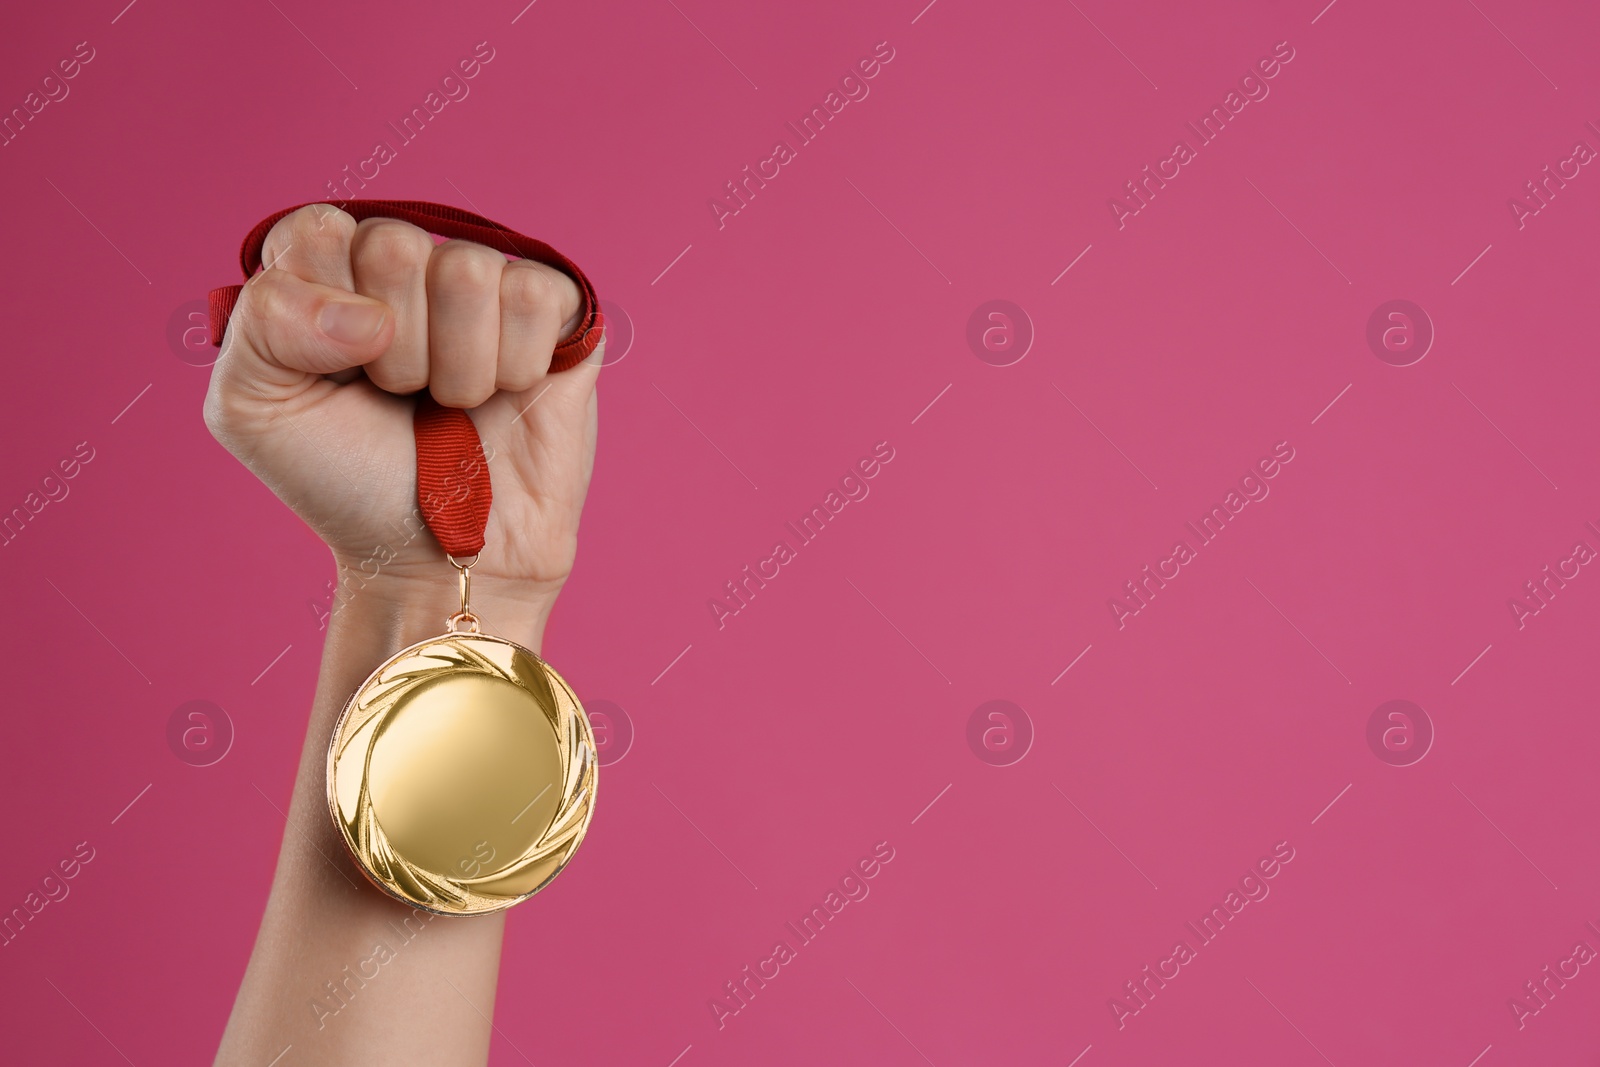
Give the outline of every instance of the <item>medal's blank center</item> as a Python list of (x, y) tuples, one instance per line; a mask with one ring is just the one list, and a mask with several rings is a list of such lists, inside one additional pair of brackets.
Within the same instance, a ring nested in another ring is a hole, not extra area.
[(529, 848), (548, 827), (562, 796), (555, 732), (530, 693), (508, 681), (488, 675), (458, 673), (421, 685), (394, 708), (385, 729), (372, 746), (369, 781), (374, 813), (394, 849), (409, 862), (444, 877), (471, 878), (501, 870)]

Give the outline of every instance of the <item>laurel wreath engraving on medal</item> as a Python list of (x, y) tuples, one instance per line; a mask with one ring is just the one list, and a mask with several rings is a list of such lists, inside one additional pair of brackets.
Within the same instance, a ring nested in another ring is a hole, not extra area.
[[(413, 905), (444, 914), (474, 914), (500, 910), (529, 897), (553, 880), (581, 843), (594, 809), (598, 763), (593, 735), (585, 713), (568, 684), (535, 654), (511, 642), (484, 634), (454, 633), (419, 643), (391, 657), (359, 688), (342, 714), (328, 753), (328, 796), (331, 813), (353, 855), (370, 879), (386, 892)], [(406, 700), (431, 682), (477, 675), (509, 683), (528, 693), (530, 706), (548, 723), (555, 748), (559, 797), (548, 824), (521, 853), (486, 870), (478, 863), (463, 863), (457, 873), (429, 869), (409, 859), (393, 845), (376, 813), (371, 787), (373, 751)], [(359, 775), (359, 790), (351, 790), (350, 775)]]

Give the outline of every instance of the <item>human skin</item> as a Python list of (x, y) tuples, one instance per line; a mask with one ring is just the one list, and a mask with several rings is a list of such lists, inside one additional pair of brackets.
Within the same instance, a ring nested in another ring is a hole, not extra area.
[[(456, 572), (430, 533), (398, 546), (396, 532), (418, 513), (412, 393), (426, 388), (443, 405), (467, 409), (489, 451), (493, 496), (484, 549), (472, 571), (472, 607), (487, 630), (539, 652), (550, 611), (574, 561), (580, 514), (592, 470), (597, 423), (595, 387), (604, 348), (568, 372), (547, 374), (554, 347), (576, 326), (581, 298), (575, 282), (555, 269), (461, 240), (436, 245), (423, 229), (393, 219), (356, 220), (330, 205), (311, 205), (277, 222), (265, 240), (262, 270), (243, 287), (212, 375), (203, 413), (213, 435), (327, 543), (341, 574), (359, 573), (363, 581), (339, 582), (277, 866), (262, 922), (215, 1063), (262, 1066), (292, 1047), (283, 1064), (483, 1064), (487, 1059), (505, 916), (426, 917), (372, 887), (356, 867), (326, 809), (326, 749), (344, 702), (376, 666), (406, 645), (443, 632), (446, 617), (459, 608)], [(379, 545), (394, 545), (395, 556), (371, 579), (372, 559)], [(380, 942), (393, 954), (380, 965), (371, 961)], [(343, 1003), (329, 996), (328, 982), (345, 989)]]

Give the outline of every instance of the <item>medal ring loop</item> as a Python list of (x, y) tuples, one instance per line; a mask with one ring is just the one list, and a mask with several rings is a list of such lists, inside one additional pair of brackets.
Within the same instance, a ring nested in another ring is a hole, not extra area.
[(468, 632), (475, 634), (481, 633), (480, 621), (477, 616), (467, 611), (462, 611), (449, 616), (446, 623), (448, 633), (452, 634), (464, 632), (457, 628), (463, 623), (467, 624), (469, 628)]

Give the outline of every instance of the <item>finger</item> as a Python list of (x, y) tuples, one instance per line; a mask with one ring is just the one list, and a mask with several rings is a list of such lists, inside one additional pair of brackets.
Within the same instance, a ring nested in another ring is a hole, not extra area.
[[(307, 204), (283, 217), (269, 231), (262, 245), (262, 263), (265, 270), (284, 270), (298, 278), (349, 291), (354, 291), (349, 251), (357, 223), (351, 215), (330, 204)], [(360, 376), (357, 370), (344, 370), (330, 375), (333, 380), (343, 383)]]
[(220, 355), (213, 372), (207, 403), (207, 421), (237, 403), (288, 399), (317, 377), (370, 362), (388, 347), (393, 334), (394, 316), (385, 304), (351, 292), (300, 279), (287, 271), (274, 269), (257, 274), (243, 288), (232, 313)]
[(547, 375), (528, 389), (518, 392), (502, 392), (494, 401), (472, 413), (487, 441), (510, 441), (530, 434), (537, 439), (553, 442), (570, 442), (582, 426), (583, 413), (592, 405), (601, 368), (600, 360), (591, 357), (563, 372)]
[(371, 218), (356, 226), (351, 245), (350, 261), (355, 292), (385, 302), (395, 314), (395, 334), (389, 348), (365, 367), (366, 376), (385, 391), (403, 394), (420, 390), (429, 382), (429, 354), (427, 268), (435, 246), (432, 237), (420, 227), (395, 219)]
[(351, 215), (329, 204), (310, 204), (300, 208), (281, 219), (268, 232), (262, 247), (262, 263), (265, 268), (285, 270), (301, 279), (354, 292), (350, 251), (357, 224)]
[(500, 319), (500, 280), (506, 257), (494, 250), (471, 242), (451, 240), (434, 248), (427, 267), (429, 363), (429, 390), (441, 405), (459, 408), (475, 408), (494, 394), (497, 372)]
[(547, 374), (555, 346), (575, 328), (582, 299), (576, 283), (559, 270), (531, 260), (518, 259), (505, 263), (500, 282), (500, 325), (497, 388), (509, 391), (527, 390)]

